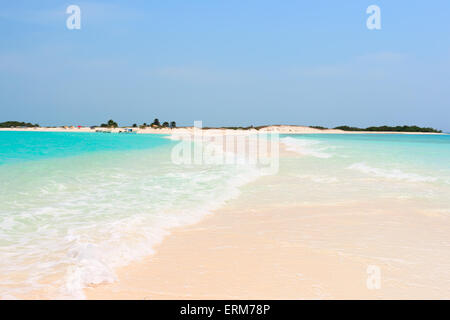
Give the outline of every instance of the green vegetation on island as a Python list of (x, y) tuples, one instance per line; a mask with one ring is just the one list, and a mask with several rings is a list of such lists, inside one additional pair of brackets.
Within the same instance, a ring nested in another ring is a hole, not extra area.
[(28, 123), (16, 121), (8, 121), (0, 123), (0, 128), (4, 128), (21, 127), (39, 127), (39, 125), (37, 124)]
[[(143, 124), (139, 126), (139, 128), (144, 129), (148, 127), (157, 128), (176, 128), (176, 122), (174, 121), (170, 121), (172, 122), (165, 121), (161, 124), (158, 118), (155, 118), (153, 122), (149, 125), (148, 124), (144, 122)], [(137, 126), (135, 125), (137, 124), (133, 124), (133, 127)]]
[(110, 119), (107, 123), (103, 123), (99, 126), (101, 127), (116, 128), (118, 127), (118, 125), (115, 121), (111, 120)]
[(348, 126), (340, 126), (333, 128), (335, 129), (339, 129), (345, 131), (364, 131), (387, 132), (415, 132), (438, 133), (443, 133), (441, 132), (443, 131), (428, 127), (409, 126), (403, 125), (405, 126), (373, 126), (365, 128), (352, 127)]
[[(145, 122), (141, 125), (138, 126), (135, 122), (131, 127), (135, 128), (140, 127), (138, 128), (144, 129), (148, 127), (159, 128), (176, 128), (176, 124), (175, 120), (170, 122), (166, 121), (161, 125), (160, 121), (157, 118), (149, 125)], [(118, 123), (113, 120), (109, 120), (107, 123), (103, 123), (99, 126), (105, 128), (117, 128), (119, 127)]]

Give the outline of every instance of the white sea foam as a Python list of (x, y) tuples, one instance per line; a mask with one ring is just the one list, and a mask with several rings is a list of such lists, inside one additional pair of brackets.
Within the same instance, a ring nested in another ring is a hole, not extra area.
[(398, 180), (402, 180), (412, 182), (432, 182), (437, 180), (437, 178), (429, 176), (424, 176), (414, 173), (409, 173), (402, 171), (398, 169), (384, 169), (380, 168), (372, 167), (362, 162), (358, 162), (360, 163), (355, 163), (349, 166), (348, 169), (352, 169), (372, 176), (390, 179)]
[[(20, 297), (36, 290), (42, 289), (44, 284), (51, 288), (59, 288), (58, 292), (50, 292), (50, 298), (84, 298), (83, 288), (89, 285), (112, 281), (116, 279), (114, 268), (153, 253), (153, 247), (169, 234), (171, 228), (194, 223), (240, 193), (239, 187), (260, 176), (261, 172), (256, 167), (247, 165), (237, 166), (176, 166), (166, 160), (155, 160), (157, 153), (135, 152), (126, 159), (97, 158), (50, 160), (54, 169), (45, 176), (26, 177), (29, 185), (16, 185), (23, 191), (21, 195), (14, 193), (15, 185), (11, 185), (11, 195), (0, 195), (3, 206), (0, 210), (1, 241), (4, 246), (0, 254), (0, 287), (11, 286), (7, 292), (0, 290), (0, 294)], [(8, 278), (8, 274), (20, 274), (26, 281), (15, 282)]]
[[(70, 270), (66, 282), (66, 288), (71, 296), (83, 298), (82, 288), (87, 285), (115, 281), (115, 276), (112, 268), (127, 264), (132, 261), (153, 253), (153, 247), (162, 241), (172, 228), (190, 224), (198, 222), (201, 218), (221, 206), (228, 200), (238, 196), (240, 192), (238, 187), (252, 180), (259, 175), (250, 169), (246, 174), (242, 173), (234, 177), (230, 177), (220, 188), (223, 191), (218, 194), (218, 190), (208, 190), (216, 196), (197, 195), (186, 201), (185, 207), (181, 207), (177, 210), (163, 210), (150, 221), (144, 218), (126, 219), (112, 223), (109, 227), (111, 234), (116, 236), (97, 246), (83, 246), (74, 250), (79, 254), (76, 258), (76, 267)], [(192, 175), (188, 178), (194, 184), (203, 184), (209, 182), (214, 178), (200, 175)], [(122, 241), (124, 237), (130, 237), (133, 241)], [(135, 237), (139, 238), (137, 242)]]
[(327, 146), (323, 146), (322, 142), (316, 140), (312, 140), (300, 139), (289, 137), (285, 137), (280, 140), (286, 147), (287, 151), (293, 151), (300, 154), (320, 158), (329, 158), (333, 156), (332, 153), (324, 152), (332, 147)]

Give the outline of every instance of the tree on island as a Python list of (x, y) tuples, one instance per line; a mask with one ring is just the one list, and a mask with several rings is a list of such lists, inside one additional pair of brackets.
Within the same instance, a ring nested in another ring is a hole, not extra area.
[(167, 121), (163, 123), (162, 126), (164, 128), (165, 128), (169, 127), (169, 123)]
[(171, 121), (170, 124), (170, 128), (176, 128), (176, 122), (175, 121)]
[(135, 123), (131, 126), (134, 128), (138, 127), (137, 126), (137, 124)]
[(115, 121), (111, 120), (110, 120), (105, 124), (106, 123), (101, 124), (101, 127), (116, 128), (118, 127), (118, 125)]
[(161, 126), (160, 123), (159, 119), (155, 118), (152, 124), (154, 126), (160, 127)]

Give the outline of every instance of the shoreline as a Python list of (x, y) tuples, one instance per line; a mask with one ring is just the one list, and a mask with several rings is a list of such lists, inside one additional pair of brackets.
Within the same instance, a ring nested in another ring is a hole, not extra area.
[[(154, 254), (116, 269), (117, 280), (113, 282), (91, 285), (83, 290), (87, 300), (110, 299), (156, 300), (167, 299), (175, 300), (226, 299), (322, 299), (336, 298), (377, 299), (381, 298), (378, 294), (365, 288), (365, 267), (355, 260), (344, 261), (338, 253), (310, 248), (285, 237), (299, 221), (281, 213), (299, 209), (299, 207), (272, 208), (268, 209), (246, 207), (239, 210), (234, 203), (242, 200), (241, 195), (238, 199), (211, 213), (195, 224), (174, 228), (154, 249)], [(329, 273), (333, 268), (335, 272), (330, 279)]]
[[(254, 128), (248, 129), (209, 128), (202, 128), (201, 132), (210, 135), (242, 135), (262, 133), (296, 134), (400, 134), (423, 135), (448, 135), (448, 133), (424, 132), (409, 132), (387, 131), (346, 131), (339, 129), (320, 129), (303, 126), (281, 125), (274, 125), (265, 127), (258, 130)], [(0, 128), (0, 131), (38, 132), (76, 132), (95, 133), (99, 131), (106, 131), (109, 133), (121, 133), (129, 129), (133, 130), (133, 133), (140, 134), (193, 134), (197, 129), (193, 127), (161, 128), (145, 128), (145, 129), (129, 127), (109, 128), (96, 127), (91, 129), (90, 127), (73, 128), (51, 127), (34, 127), (32, 128)]]
[[(91, 285), (83, 289), (86, 299), (130, 299), (145, 300), (174, 299), (178, 300), (221, 299), (296, 299), (449, 299), (450, 295), (446, 273), (430, 274), (430, 261), (438, 266), (448, 264), (444, 249), (428, 250), (441, 240), (440, 235), (450, 233), (450, 227), (442, 213), (434, 212), (414, 199), (364, 197), (356, 198), (351, 195), (338, 200), (327, 199), (329, 185), (324, 184), (317, 199), (309, 201), (286, 201), (281, 195), (299, 183), (279, 176), (263, 176), (242, 186), (238, 197), (229, 200), (221, 207), (204, 216), (199, 222), (170, 229), (161, 242), (153, 247), (153, 254), (114, 270), (117, 277), (115, 282)], [(375, 290), (368, 285), (368, 271), (371, 265), (381, 269), (381, 287)], [(293, 158), (304, 157), (296, 153), (283, 149), (281, 157)], [(302, 184), (301, 189), (309, 188), (307, 184)], [(277, 190), (276, 195), (270, 190)]]
[[(135, 299), (139, 300), (180, 299), (269, 299), (444, 299), (450, 297), (450, 291), (444, 285), (445, 279), (431, 280), (426, 278), (429, 270), (408, 260), (411, 253), (407, 248), (394, 247), (391, 258), (384, 247), (400, 240), (404, 241), (417, 239), (416, 227), (422, 226), (424, 232), (431, 232), (437, 227), (448, 233), (450, 228), (424, 222), (420, 212), (405, 210), (402, 203), (379, 204), (376, 199), (366, 199), (358, 203), (346, 201), (335, 203), (254, 205), (250, 200), (250, 193), (244, 190), (238, 198), (232, 200), (197, 223), (173, 229), (154, 249), (154, 254), (115, 270), (117, 277), (115, 282), (88, 286), (84, 291), (87, 299)], [(368, 268), (374, 264), (382, 270), (382, 285), (380, 290), (373, 290), (367, 286)], [(369, 238), (371, 245), (365, 249), (363, 254), (358, 253), (360, 242), (366, 242)], [(276, 181), (263, 177), (249, 184), (254, 185)], [(382, 234), (388, 239), (379, 244), (380, 226), (386, 229)], [(386, 224), (386, 220), (405, 221), (398, 225)], [(311, 245), (309, 239), (321, 242), (325, 245)], [(422, 240), (430, 243), (433, 237)], [(350, 231), (353, 237), (348, 237)]]

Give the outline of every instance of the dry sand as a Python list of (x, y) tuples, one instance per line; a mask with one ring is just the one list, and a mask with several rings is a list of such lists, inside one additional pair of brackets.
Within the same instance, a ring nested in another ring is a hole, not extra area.
[(291, 218), (288, 211), (276, 212), (251, 210), (239, 211), (221, 210), (197, 225), (178, 229), (158, 246), (156, 254), (136, 263), (118, 270), (118, 281), (112, 284), (99, 285), (85, 290), (88, 299), (276, 299), (341, 298), (377, 298), (377, 292), (366, 289), (366, 266), (357, 261), (343, 259), (336, 253), (311, 249), (291, 239), (294, 226), (302, 221)]

